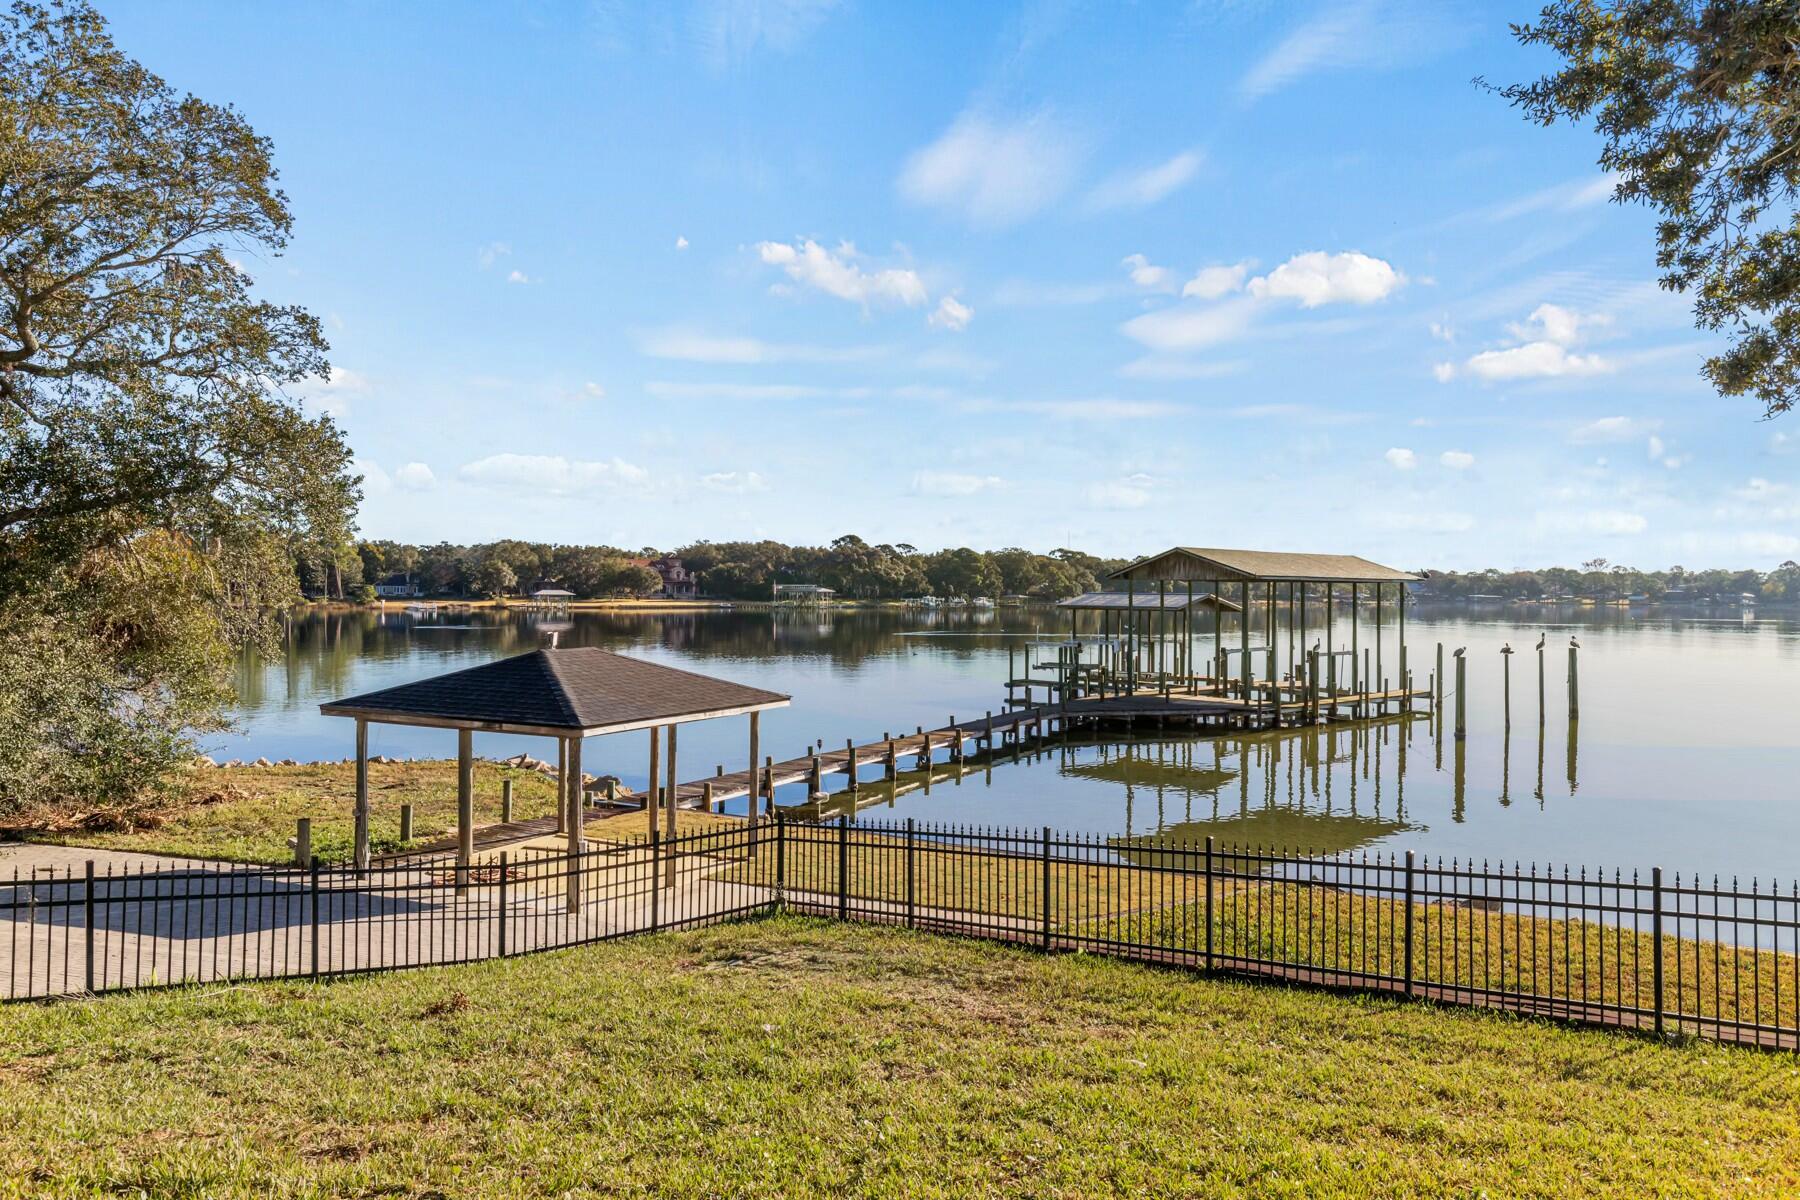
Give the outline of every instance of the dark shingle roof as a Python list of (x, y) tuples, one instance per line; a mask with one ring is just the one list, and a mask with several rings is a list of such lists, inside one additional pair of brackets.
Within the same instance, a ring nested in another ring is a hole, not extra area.
[(784, 705), (788, 696), (597, 649), (585, 647), (541, 650), (322, 705), (325, 715), (412, 718), (445, 723), (467, 723), (594, 731), (615, 727), (629, 728), (693, 718), (706, 714)]

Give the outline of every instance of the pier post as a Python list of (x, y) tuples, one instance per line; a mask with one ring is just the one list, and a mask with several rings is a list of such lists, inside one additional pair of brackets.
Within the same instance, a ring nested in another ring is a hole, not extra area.
[(399, 835), (401, 843), (409, 843), (413, 838), (413, 825), (414, 809), (411, 803), (401, 804), (400, 813), (400, 831)]
[(1546, 635), (1541, 635), (1540, 640), (1536, 647), (1537, 667), (1537, 676), (1538, 722), (1541, 732), (1545, 723), (1545, 649)]
[(1514, 652), (1509, 643), (1504, 643), (1501, 652), (1503, 659), (1503, 724), (1505, 730), (1510, 731), (1511, 726), (1510, 709), (1510, 659)]
[(652, 726), (649, 730), (649, 768), (645, 796), (645, 811), (647, 815), (647, 835), (652, 837), (656, 836), (659, 798), (660, 746), (660, 726)]
[(502, 780), (501, 813), (501, 823), (510, 823), (512, 819), (514, 792), (514, 781), (510, 776)]
[(1579, 645), (1572, 637), (1568, 652), (1568, 713), (1571, 721), (1576, 720), (1579, 714), (1578, 683), (1578, 655)]
[(311, 819), (306, 817), (297, 818), (294, 857), (295, 866), (304, 867), (311, 861)]
[(775, 787), (772, 756), (765, 756), (761, 785), (765, 812), (771, 813), (775, 810), (773, 805)]
[(846, 767), (848, 791), (854, 793), (859, 790), (857, 775), (858, 765), (856, 748), (853, 739), (847, 739), (846, 746)]
[(1460, 648), (1456, 653), (1455, 717), (1454, 736), (1456, 740), (1460, 741), (1466, 738), (1466, 656)]
[(758, 811), (760, 796), (759, 764), (761, 759), (760, 746), (760, 712), (751, 712), (749, 716), (747, 769), (749, 773), (747, 815), (754, 819)]
[(1434, 676), (1435, 690), (1435, 705), (1441, 712), (1444, 702), (1444, 645), (1441, 641), (1436, 644), (1436, 667)]

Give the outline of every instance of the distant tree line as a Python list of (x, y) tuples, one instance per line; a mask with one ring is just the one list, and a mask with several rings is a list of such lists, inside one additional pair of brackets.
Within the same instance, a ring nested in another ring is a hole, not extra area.
[[(934, 594), (946, 597), (1020, 595), (1054, 599), (1101, 587), (1101, 578), (1126, 560), (1105, 559), (1066, 548), (1043, 554), (1017, 548), (988, 551), (959, 548), (924, 553), (909, 545), (871, 544), (851, 534), (823, 546), (793, 546), (777, 542), (699, 542), (671, 551), (698, 579), (703, 595), (742, 600), (770, 599), (775, 584), (811, 583), (829, 587), (848, 599), (889, 599)], [(416, 545), (381, 539), (331, 546), (297, 542), (291, 553), (298, 586), (306, 595), (351, 600), (367, 597), (377, 583), (395, 574), (408, 576), (426, 596), (491, 597), (525, 596), (539, 587), (558, 586), (586, 599), (649, 595), (662, 588), (660, 576), (643, 563), (665, 553), (654, 548), (632, 551), (610, 546), (560, 545), (507, 539), (490, 543)]]
[[(671, 553), (698, 576), (701, 595), (734, 600), (769, 600), (774, 584), (820, 584), (852, 599), (896, 599), (931, 594), (944, 597), (1021, 596), (1054, 599), (1109, 587), (1105, 577), (1127, 561), (1061, 548), (1045, 554), (1015, 547), (989, 551), (961, 547), (927, 552), (906, 544), (874, 544), (847, 534), (823, 546), (797, 546), (774, 541), (693, 543), (671, 551), (504, 540), (489, 543), (416, 545), (389, 540), (347, 542), (337, 549), (322, 549), (316, 543), (295, 544), (291, 556), (298, 586), (306, 595), (351, 600), (368, 597), (374, 585), (395, 574), (409, 577), (426, 596), (476, 598), (523, 597), (539, 587), (558, 586), (586, 599), (653, 595), (663, 586), (659, 575), (643, 563)], [(1800, 602), (1800, 565), (1789, 560), (1773, 571), (1671, 568), (1645, 571), (1597, 558), (1578, 566), (1514, 571), (1421, 572), (1421, 596), (1456, 600), (1480, 595), (1523, 601), (1542, 597), (1659, 598), (1676, 591), (1697, 598), (1732, 598), (1748, 592), (1770, 602)]]
[(1427, 572), (1423, 589), (1433, 596), (1453, 599), (1488, 594), (1511, 600), (1537, 599), (1544, 596), (1618, 599), (1641, 595), (1655, 601), (1675, 591), (1696, 599), (1734, 599), (1745, 593), (1773, 602), (1800, 602), (1800, 565), (1790, 559), (1771, 572), (1720, 569), (1690, 570), (1679, 565), (1657, 571), (1644, 571), (1596, 557), (1577, 568), (1559, 567), (1525, 571)]

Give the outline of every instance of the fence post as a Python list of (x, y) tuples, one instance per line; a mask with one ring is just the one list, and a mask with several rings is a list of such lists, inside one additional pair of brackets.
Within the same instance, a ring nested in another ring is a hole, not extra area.
[(775, 892), (777, 906), (785, 903), (786, 853), (786, 821), (780, 809), (776, 809), (774, 813), (775, 818), (776, 840)]
[(1204, 879), (1205, 883), (1204, 906), (1205, 938), (1205, 968), (1210, 973), (1214, 968), (1214, 899), (1213, 895), (1215, 874), (1214, 855), (1214, 837), (1208, 834), (1205, 845), (1205, 858)]
[(905, 876), (906, 924), (909, 929), (916, 926), (915, 859), (915, 819), (908, 817), (905, 826)]
[(1663, 903), (1662, 868), (1658, 866), (1652, 868), (1652, 928), (1654, 952), (1653, 967), (1654, 1013), (1654, 1033), (1660, 1037), (1664, 1032), (1664, 1013), (1665, 1007), (1662, 918)]
[(497, 941), (498, 957), (505, 958), (508, 952), (507, 920), (508, 882), (508, 852), (502, 849), (498, 858), (499, 873), (497, 891)]
[(1403, 951), (1404, 994), (1410, 998), (1415, 994), (1412, 969), (1415, 920), (1414, 906), (1415, 888), (1415, 851), (1407, 850), (1405, 856), (1404, 903), (1405, 907)]
[(1052, 861), (1052, 831), (1050, 826), (1046, 825), (1043, 830), (1042, 853), (1042, 877), (1041, 881), (1042, 895), (1042, 924), (1041, 939), (1042, 949), (1049, 950), (1051, 945), (1052, 915), (1051, 893)]
[(840, 920), (846, 920), (848, 915), (848, 824), (847, 817), (839, 816), (838, 859), (839, 890), (838, 905), (838, 916)]
[(85, 939), (85, 990), (91, 994), (95, 991), (95, 955), (94, 932), (95, 908), (95, 863), (90, 858), (85, 865), (84, 927)]
[(309, 867), (310, 877), (310, 935), (311, 975), (316, 979), (319, 974), (319, 942), (320, 922), (319, 918), (320, 888), (320, 863), (316, 854), (312, 859)]
[(661, 888), (660, 878), (661, 874), (661, 847), (659, 830), (652, 828), (650, 835), (650, 897), (651, 932), (657, 931), (660, 922), (659, 903)]

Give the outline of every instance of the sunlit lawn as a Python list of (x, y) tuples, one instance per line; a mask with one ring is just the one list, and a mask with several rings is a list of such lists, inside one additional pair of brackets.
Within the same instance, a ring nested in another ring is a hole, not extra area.
[(1490, 1015), (1205, 979), (1086, 956), (1050, 956), (920, 933), (781, 918), (498, 962), (321, 984), (285, 983), (166, 991), (0, 1011), (0, 1194), (275, 1196), (919, 1195), (1504, 1196), (1789, 1195), (1800, 1187), (1800, 1065), (1793, 1056), (1625, 1038)]

